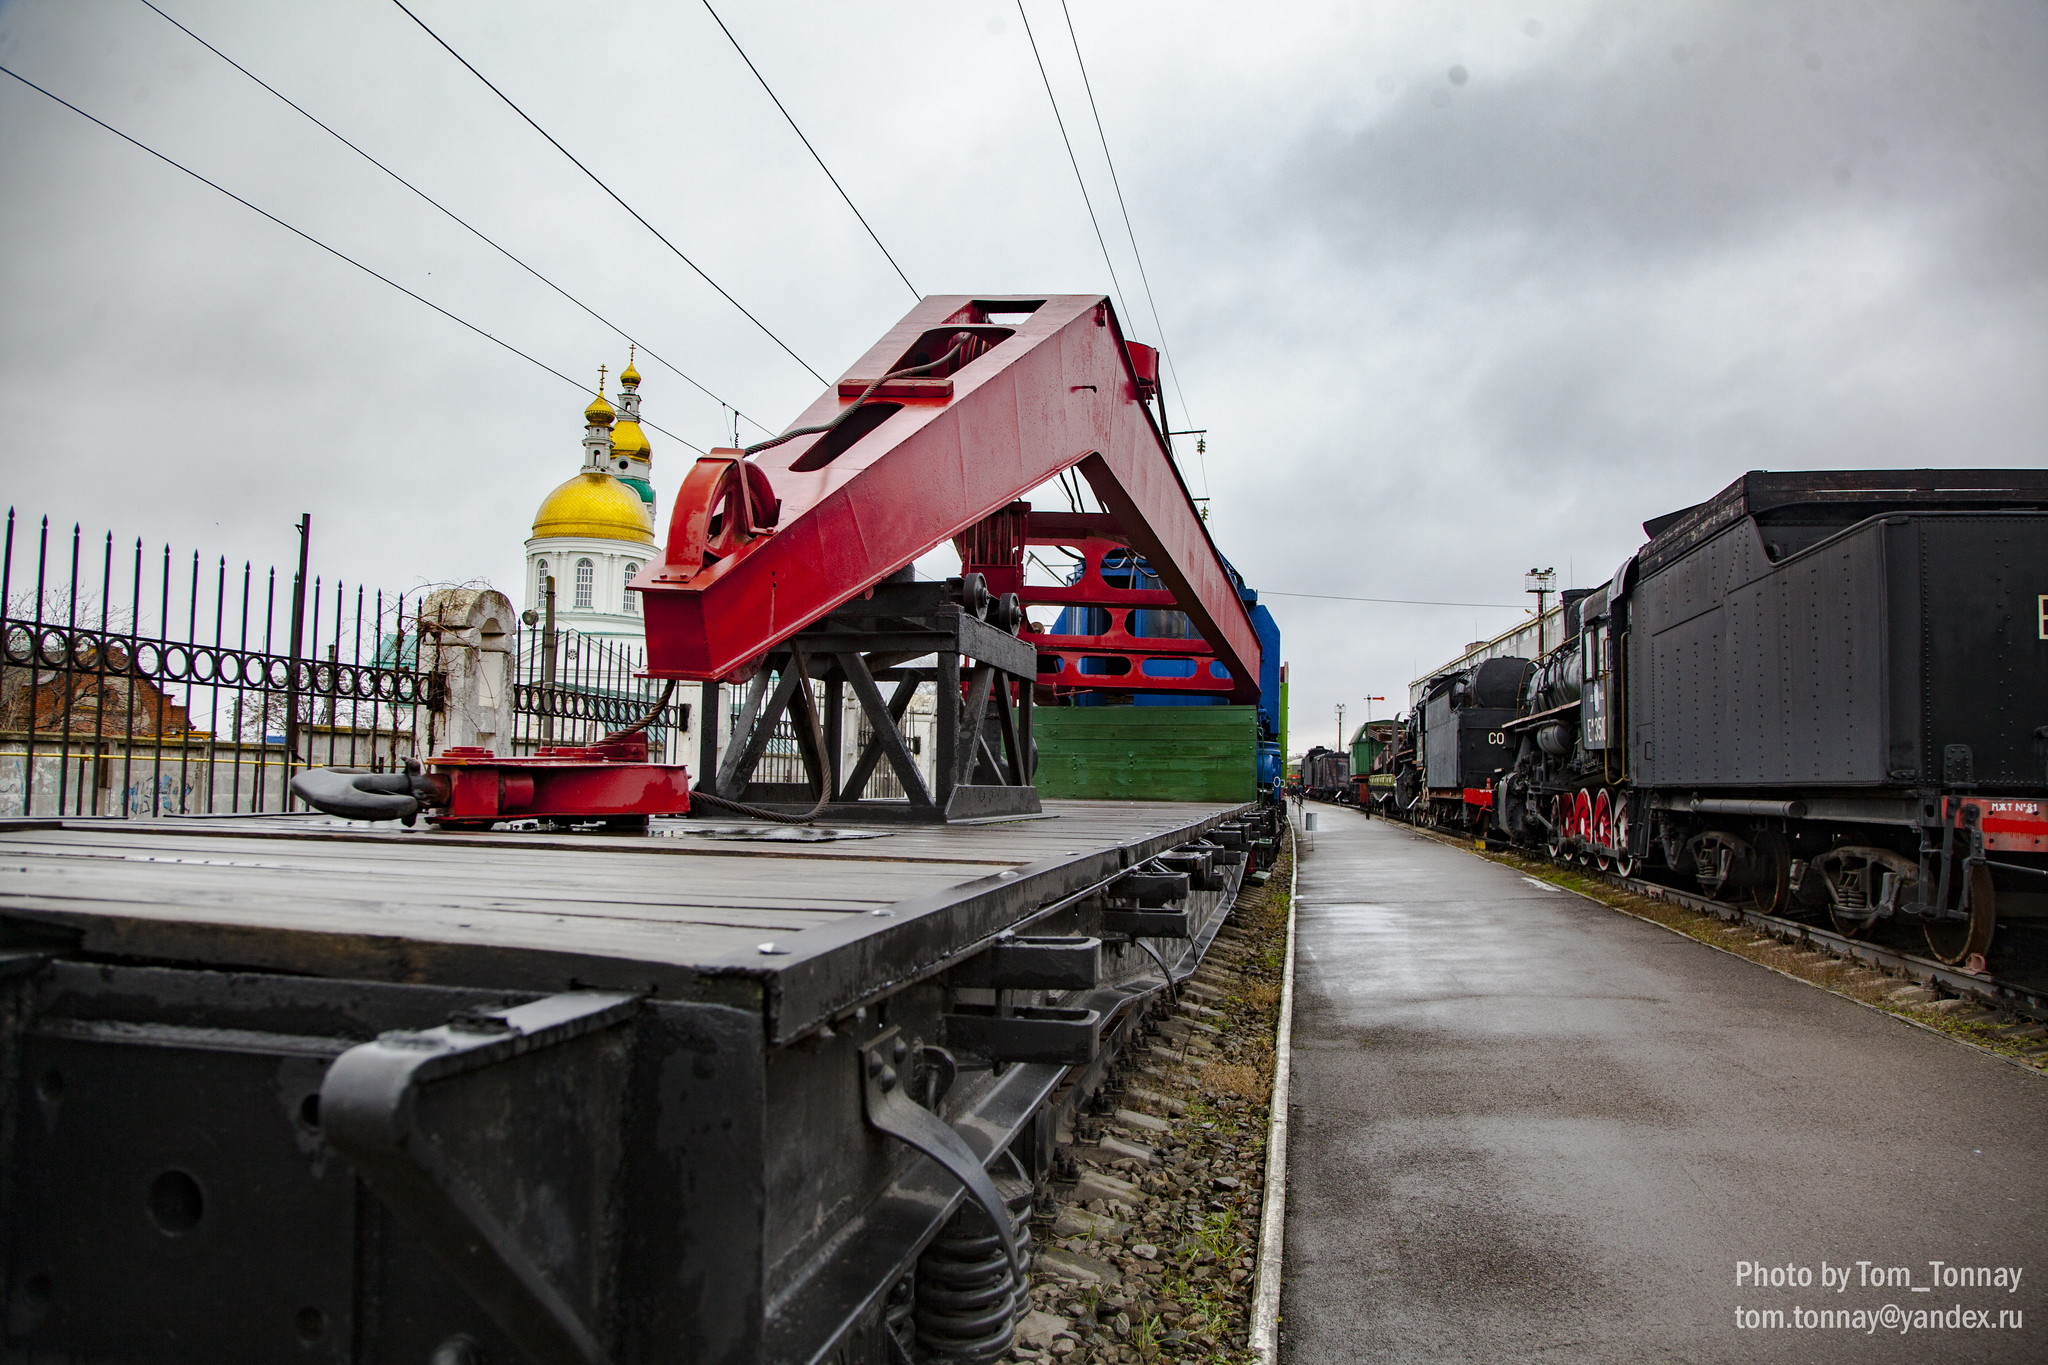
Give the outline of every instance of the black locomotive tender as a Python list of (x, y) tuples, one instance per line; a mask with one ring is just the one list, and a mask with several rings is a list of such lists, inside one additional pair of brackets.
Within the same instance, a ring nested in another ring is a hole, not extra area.
[(1414, 821), (1483, 831), (1627, 875), (1648, 861), (1693, 878), (1712, 896), (1748, 895), (1767, 913), (1824, 913), (1852, 936), (1886, 920), (1920, 925), (1934, 957), (1982, 969), (1999, 919), (2048, 918), (2048, 470), (1750, 472), (1710, 500), (1645, 523), (1648, 540), (1603, 587), (1563, 594), (1563, 644), (1536, 659), (1496, 658), (1433, 677), (1382, 768), (1393, 776), (1391, 810)]
[(677, 826), (666, 838), (382, 833), (289, 818), (0, 821), (0, 1076), (6, 1360), (43, 1363), (328, 1361), (340, 1365), (596, 1365), (600, 1362), (871, 1362), (993, 1360), (1026, 1308), (1028, 1216), (1101, 1106), (1114, 1107), (1132, 1044), (1206, 952), (1245, 876), (1273, 859), (1281, 829), (1273, 807), (1050, 803), (1047, 821), (897, 832), (877, 841), (717, 842)]
[(1300, 766), (1300, 781), (1303, 794), (1311, 799), (1343, 802), (1349, 798), (1351, 787), (1348, 754), (1317, 745), (1306, 752)]

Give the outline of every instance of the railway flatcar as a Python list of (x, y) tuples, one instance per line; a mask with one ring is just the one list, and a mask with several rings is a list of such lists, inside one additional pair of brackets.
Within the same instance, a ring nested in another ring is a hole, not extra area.
[(1645, 862), (1664, 865), (1718, 897), (1747, 896), (1769, 913), (1810, 913), (1853, 935), (1887, 922), (1918, 927), (1935, 958), (1981, 970), (2000, 919), (2048, 919), (2048, 470), (1749, 472), (1711, 499), (1645, 523), (1646, 543), (1600, 588), (1565, 594), (1562, 644), (1533, 659), (1496, 659), (1431, 684), (1414, 772), (1427, 778), (1423, 821), (1446, 808), (1452, 757), (1498, 752), (1487, 823), (1517, 841), (1627, 874)]

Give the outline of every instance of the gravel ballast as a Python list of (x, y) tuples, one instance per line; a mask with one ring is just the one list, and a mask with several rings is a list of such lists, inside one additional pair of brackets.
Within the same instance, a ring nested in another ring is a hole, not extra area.
[(1099, 1112), (1086, 1112), (1062, 1138), (1050, 1200), (1034, 1217), (1033, 1311), (1021, 1321), (1010, 1359), (1085, 1362), (1158, 1361), (1252, 1362), (1246, 1343), (1256, 1271), (1277, 1018), (1284, 970), (1291, 840), (1263, 885), (1246, 885), (1197, 973), (1181, 986), (1178, 1004), (1125, 1062), (1120, 1091), (1105, 1093)]

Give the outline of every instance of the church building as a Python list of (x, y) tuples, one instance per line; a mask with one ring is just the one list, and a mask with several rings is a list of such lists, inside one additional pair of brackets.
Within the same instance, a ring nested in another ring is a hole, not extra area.
[(617, 409), (602, 396), (603, 374), (600, 370), (600, 395), (586, 408), (581, 469), (544, 498), (535, 516), (526, 549), (525, 607), (543, 613), (546, 578), (555, 577), (557, 628), (622, 645), (637, 653), (645, 647), (639, 597), (625, 588), (657, 551), (650, 444), (639, 423), (641, 376), (631, 358), (621, 374)]

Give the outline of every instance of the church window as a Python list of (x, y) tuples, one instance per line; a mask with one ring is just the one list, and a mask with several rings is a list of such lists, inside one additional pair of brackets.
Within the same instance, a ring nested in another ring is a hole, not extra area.
[(590, 559), (580, 559), (576, 565), (574, 607), (587, 610), (593, 607), (594, 565)]
[(547, 589), (547, 582), (550, 572), (549, 563), (543, 559), (536, 562), (536, 572), (535, 590), (537, 598), (545, 597)]
[[(628, 614), (638, 614), (639, 608), (638, 595), (629, 591), (624, 594), (624, 611)], [(639, 565), (632, 562), (627, 562), (624, 567), (624, 581), (629, 586), (639, 570)]]

